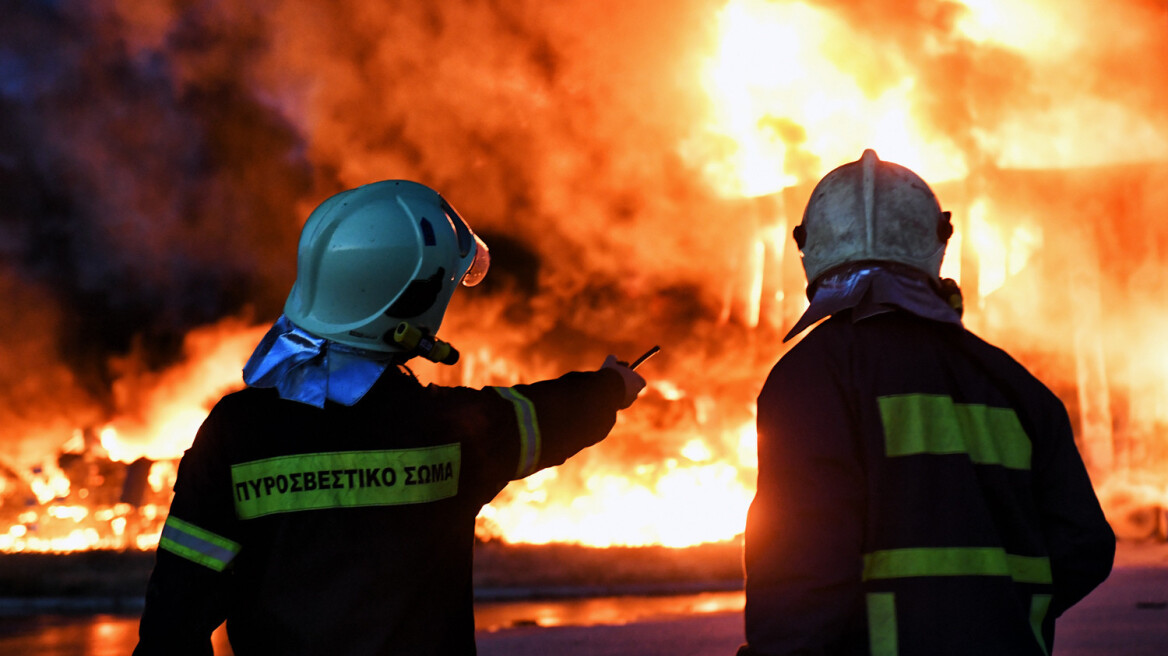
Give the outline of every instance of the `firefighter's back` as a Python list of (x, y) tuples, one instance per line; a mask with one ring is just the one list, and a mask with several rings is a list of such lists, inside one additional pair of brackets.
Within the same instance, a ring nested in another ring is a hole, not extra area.
[[(861, 429), (868, 490), (862, 576), (873, 652), (892, 654), (1049, 654), (1055, 615), (1069, 604), (1064, 598), (1054, 608), (1056, 563), (1052, 563), (1051, 526), (1057, 515), (1069, 515), (1084, 526), (1092, 526), (1101, 546), (1109, 534), (1074, 446), (1064, 407), (1054, 394), (1011, 357), (966, 330), (896, 311), (852, 324), (845, 316), (827, 326), (822, 337), (850, 343), (848, 359)], [(1105, 578), (1111, 560), (1100, 553), (1090, 577)], [(1068, 491), (1057, 510), (1047, 501)], [(1077, 589), (1084, 583), (1066, 582)]]

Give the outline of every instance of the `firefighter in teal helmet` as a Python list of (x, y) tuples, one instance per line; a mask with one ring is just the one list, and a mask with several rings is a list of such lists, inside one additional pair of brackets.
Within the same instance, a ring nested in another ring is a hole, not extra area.
[(952, 224), (927, 184), (909, 169), (881, 160), (869, 149), (860, 158), (828, 173), (813, 190), (801, 224), (794, 232), (808, 279), (809, 307), (786, 339), (821, 321), (774, 366), (758, 398), (758, 487), (748, 515), (745, 538), (746, 599), (744, 656), (829, 655), (912, 656), (1050, 655), (1056, 618), (1108, 577), (1116, 544), (1075, 445), (1066, 409), (1054, 394), (1011, 357), (967, 331), (962, 325), (959, 288), (939, 275)]
[(135, 655), (211, 654), (211, 632), (226, 619), (228, 639), (237, 656), (280, 654), (475, 654), (471, 575), (475, 516), (508, 482), (558, 464), (609, 434), (619, 411), (633, 403), (645, 380), (611, 355), (596, 371), (571, 372), (551, 381), (480, 389), (421, 385), (403, 365), (414, 356), (453, 364), (458, 352), (436, 334), (455, 288), (480, 282), (490, 264), (487, 248), (448, 202), (428, 186), (391, 179), (345, 191), (324, 201), (307, 219), (299, 245), (297, 277), (283, 311), (243, 369), (247, 388), (223, 397), (210, 412), (182, 460), (148, 588)]

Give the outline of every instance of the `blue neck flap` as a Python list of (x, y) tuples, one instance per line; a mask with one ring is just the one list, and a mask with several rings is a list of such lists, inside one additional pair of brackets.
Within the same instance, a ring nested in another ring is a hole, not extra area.
[(322, 408), (327, 399), (350, 407), (363, 397), (392, 363), (393, 354), (375, 352), (348, 346), (310, 334), (294, 324), (282, 314), (261, 341), (244, 367), (243, 376), (247, 385), (259, 388), (276, 388), (280, 397)]
[(819, 280), (809, 306), (800, 319), (784, 338), (785, 343), (819, 320), (851, 308), (853, 323), (869, 317), (899, 309), (930, 320), (962, 326), (960, 315), (941, 298), (926, 279), (902, 273), (879, 264), (844, 269), (836, 273), (829, 273)]

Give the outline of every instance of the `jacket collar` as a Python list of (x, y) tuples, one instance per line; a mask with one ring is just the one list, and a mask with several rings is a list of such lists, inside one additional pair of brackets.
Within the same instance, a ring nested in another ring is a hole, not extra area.
[(937, 294), (929, 280), (879, 263), (872, 263), (837, 270), (826, 274), (818, 280), (808, 308), (782, 341), (788, 341), (819, 320), (846, 310), (852, 310), (852, 321), (857, 322), (869, 317), (899, 309), (930, 320), (962, 326), (960, 315)]

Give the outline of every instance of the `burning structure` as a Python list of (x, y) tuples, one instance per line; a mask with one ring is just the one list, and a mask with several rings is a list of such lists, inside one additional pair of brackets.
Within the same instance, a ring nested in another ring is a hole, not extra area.
[(444, 192), (474, 224), (496, 257), (485, 284), (455, 298), (442, 332), (464, 355), (457, 367), (416, 366), (420, 378), (446, 384), (509, 384), (593, 365), (610, 351), (634, 356), (656, 342), (664, 349), (645, 369), (651, 388), (609, 439), (565, 465), (511, 485), (480, 517), (483, 535), (523, 542), (682, 546), (731, 538), (741, 531), (754, 480), (753, 399), (781, 348), (779, 337), (804, 308), (802, 271), (789, 235), (817, 178), (869, 148), (920, 173), (932, 185), (958, 228), (943, 270), (966, 290), (968, 327), (1008, 349), (1056, 390), (1071, 411), (1081, 448), (1119, 534), (1137, 536), (1160, 530), (1154, 519), (1168, 493), (1168, 354), (1161, 337), (1168, 310), (1168, 7), (1160, 0), (1123, 0), (1102, 13), (1087, 0), (865, 2), (734, 0), (579, 2), (319, 3), (285, 0), (262, 10), (216, 0), (40, 2), (10, 8), (0, 33), (0, 254), (0, 551), (154, 548), (177, 462), (211, 403), (240, 382), (240, 367), (280, 307), (294, 277), (295, 239), (309, 208), (340, 189), (387, 177), (414, 178)]

